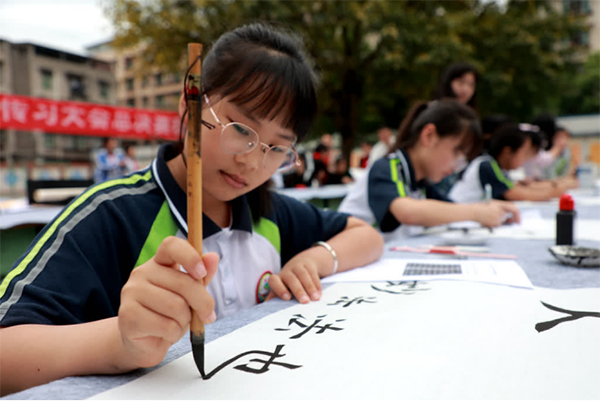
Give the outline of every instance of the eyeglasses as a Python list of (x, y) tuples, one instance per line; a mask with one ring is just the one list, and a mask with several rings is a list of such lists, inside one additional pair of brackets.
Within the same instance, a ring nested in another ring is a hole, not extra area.
[[(222, 149), (232, 154), (246, 154), (254, 150), (259, 144), (263, 147), (261, 149), (264, 154), (263, 161), (264, 168), (276, 170), (278, 172), (286, 171), (298, 163), (298, 156), (292, 145), (291, 147), (278, 145), (271, 146), (267, 144), (260, 142), (258, 134), (251, 128), (241, 123), (233, 122), (226, 124), (222, 123), (210, 105), (208, 97), (204, 95), (205, 101), (213, 117), (222, 128), (220, 135), (220, 145)], [(211, 130), (217, 127), (203, 120), (202, 124)]]

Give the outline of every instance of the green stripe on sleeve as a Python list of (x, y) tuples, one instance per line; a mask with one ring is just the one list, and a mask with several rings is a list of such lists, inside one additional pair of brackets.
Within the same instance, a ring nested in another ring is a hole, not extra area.
[(407, 195), (406, 194), (403, 181), (399, 179), (398, 174), (398, 168), (399, 160), (397, 159), (391, 159), (390, 162), (390, 168), (392, 181), (395, 182), (398, 190), (400, 197), (404, 197)]
[(0, 298), (3, 297), (12, 279), (22, 273), (26, 267), (37, 255), (45, 244), (56, 231), (59, 225), (68, 217), (72, 214), (74, 210), (84, 203), (96, 193), (110, 187), (121, 185), (133, 185), (140, 181), (148, 181), (153, 176), (149, 169), (144, 175), (138, 174), (125, 178), (108, 181), (101, 183), (85, 192), (71, 204), (67, 208), (63, 210), (59, 216), (23, 260), (13, 269), (8, 274), (0, 286)]
[(567, 161), (565, 157), (563, 156), (561, 156), (558, 160), (555, 167), (555, 172), (554, 170), (556, 177), (561, 176), (564, 174), (566, 166), (567, 166)]
[(137, 267), (146, 262), (154, 256), (159, 246), (166, 237), (177, 234), (178, 228), (171, 214), (167, 201), (165, 199), (154, 221), (134, 267)]
[(514, 185), (511, 180), (510, 180), (506, 177), (505, 177), (500, 168), (495, 160), (491, 160), (491, 164), (494, 172), (498, 180), (505, 184), (509, 189), (513, 188)]
[(258, 223), (253, 225), (253, 231), (259, 234), (264, 237), (272, 244), (279, 254), (281, 254), (281, 242), (279, 229), (277, 225), (273, 222), (263, 217), (262, 217)]

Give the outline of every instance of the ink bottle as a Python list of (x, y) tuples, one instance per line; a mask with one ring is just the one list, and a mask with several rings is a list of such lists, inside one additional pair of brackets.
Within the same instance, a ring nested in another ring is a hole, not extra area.
[(574, 222), (576, 214), (574, 207), (574, 201), (570, 194), (563, 194), (560, 199), (559, 204), (559, 210), (556, 215), (556, 245), (574, 245)]

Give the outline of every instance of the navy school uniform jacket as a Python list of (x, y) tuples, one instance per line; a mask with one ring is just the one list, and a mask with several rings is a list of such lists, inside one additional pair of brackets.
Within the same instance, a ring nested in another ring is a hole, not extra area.
[(481, 155), (473, 160), (468, 166), (464, 172), (460, 180), (455, 183), (451, 189), (448, 196), (452, 200), (456, 202), (465, 203), (480, 202), (485, 200), (485, 187), (487, 183), (491, 186), (493, 199), (505, 200), (504, 195), (507, 190), (513, 188), (514, 184), (508, 177), (508, 172), (501, 169), (496, 160), (491, 155)]
[[(166, 162), (176, 154), (171, 144), (160, 148), (158, 156), (148, 168), (119, 179), (105, 182), (91, 187), (67, 206), (37, 237), (0, 286), (0, 327), (22, 324), (74, 324), (117, 316), (120, 303), (120, 293), (132, 270), (152, 258), (163, 239), (172, 235), (187, 238), (186, 196), (169, 171)], [(253, 224), (246, 197), (242, 196), (232, 201), (232, 227), (221, 229), (207, 217), (203, 218), (203, 252), (217, 252), (220, 257), (219, 269), (207, 289), (215, 300), (217, 317), (221, 317), (263, 301), (268, 293), (268, 277), (279, 272), (282, 266), (298, 253), (310, 247), (317, 241), (327, 240), (346, 228), (347, 214), (319, 210), (312, 206), (272, 192), (272, 213)]]
[(371, 167), (365, 176), (361, 178), (341, 204), (338, 210), (358, 217), (370, 224), (377, 224), (382, 233), (389, 233), (399, 228), (401, 224), (390, 211), (391, 203), (398, 197), (409, 197), (417, 199), (432, 199), (448, 201), (448, 199), (435, 190), (433, 186), (424, 179), (417, 182), (412, 164), (408, 155), (404, 150), (399, 150), (376, 161)]

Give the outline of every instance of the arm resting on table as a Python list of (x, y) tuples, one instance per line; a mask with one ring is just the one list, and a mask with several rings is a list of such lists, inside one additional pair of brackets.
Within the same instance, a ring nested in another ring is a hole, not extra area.
[(82, 324), (62, 326), (38, 325), (20, 325), (0, 329), (0, 394), (5, 395), (69, 376), (95, 374), (115, 374), (130, 371), (136, 368), (123, 360), (123, 345), (118, 326), (118, 317)]

